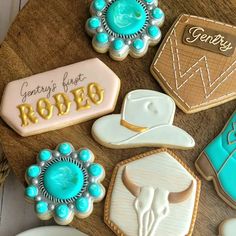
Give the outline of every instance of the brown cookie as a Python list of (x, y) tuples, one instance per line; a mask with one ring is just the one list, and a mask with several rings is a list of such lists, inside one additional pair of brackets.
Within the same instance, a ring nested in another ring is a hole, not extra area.
[(236, 83), (235, 79), (236, 73), (236, 27), (231, 25), (226, 24), (208, 19), (189, 15), (181, 15), (174, 24), (167, 35), (157, 53), (151, 67), (151, 71), (153, 75), (167, 93), (174, 98), (178, 106), (186, 113), (193, 113), (219, 105), (236, 98)]

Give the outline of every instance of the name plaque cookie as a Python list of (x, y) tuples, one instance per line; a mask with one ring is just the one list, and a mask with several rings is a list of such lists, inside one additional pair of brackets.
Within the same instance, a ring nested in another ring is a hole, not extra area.
[(232, 56), (234, 52), (236, 44), (236, 36), (223, 32), (215, 30), (210, 29), (205, 27), (193, 25), (187, 25), (184, 32), (183, 39), (183, 43), (184, 43), (188, 45), (197, 47), (227, 56)]
[(113, 111), (116, 103), (120, 87), (120, 81), (114, 72), (98, 59), (91, 59), (81, 62), (63, 67), (47, 72), (35, 75), (9, 83), (6, 87), (3, 95), (0, 110), (0, 114), (3, 120), (13, 129), (22, 136), (29, 136), (69, 126), (109, 113)]
[(236, 44), (236, 27), (231, 25), (205, 18), (184, 14), (179, 17), (171, 28), (159, 49), (153, 62), (151, 68), (152, 74), (168, 95), (169, 94), (173, 98), (180, 109), (187, 113), (194, 113), (211, 108), (232, 100), (236, 98), (236, 52), (235, 48)]

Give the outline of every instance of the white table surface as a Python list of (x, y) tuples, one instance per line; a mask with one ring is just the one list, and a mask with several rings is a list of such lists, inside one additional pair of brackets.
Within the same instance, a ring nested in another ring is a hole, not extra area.
[[(36, 216), (34, 212), (34, 205), (27, 203), (24, 199), (24, 188), (22, 184), (18, 181), (12, 172), (11, 172), (9, 177), (8, 177), (4, 186), (0, 188), (0, 236), (14, 236), (19, 233), (26, 230), (36, 227), (46, 225), (54, 224), (54, 221), (41, 222)], [(19, 11), (25, 5), (28, 0), (0, 0), (0, 44), (6, 35), (9, 27), (12, 22)]]

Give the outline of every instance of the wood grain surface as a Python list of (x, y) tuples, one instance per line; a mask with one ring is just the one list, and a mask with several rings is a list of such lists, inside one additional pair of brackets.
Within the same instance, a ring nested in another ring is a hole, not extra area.
[[(21, 12), (12, 26), (6, 39), (2, 44), (0, 48), (0, 95), (2, 94), (5, 86), (8, 82), (34, 74), (79, 61), (90, 58), (97, 57), (109, 66), (120, 78), (122, 82), (121, 91), (116, 110), (118, 114), (125, 94), (134, 89), (143, 88), (161, 91), (160, 87), (150, 73), (150, 66), (157, 50), (158, 46), (150, 49), (142, 59), (133, 59), (129, 57), (123, 62), (114, 62), (106, 55), (97, 54), (92, 48), (90, 39), (85, 32), (84, 27), (86, 20), (89, 16), (89, 7), (90, 1), (76, 0), (31, 0)], [(104, 165), (107, 174), (104, 184), (107, 188), (114, 167), (118, 162), (151, 149), (147, 148), (142, 148), (122, 150), (112, 150), (101, 146), (92, 139), (90, 131), (93, 121), (91, 121), (60, 130), (26, 138), (20, 137), (0, 119), (0, 139), (3, 145), (4, 151), (14, 171), (21, 181), (24, 182), (24, 173), (27, 166), (35, 162), (36, 154), (43, 148), (54, 148), (59, 142), (69, 141), (76, 147), (87, 146), (96, 153), (97, 161)], [(177, 109), (174, 123), (188, 132), (194, 137), (197, 145), (192, 151), (173, 151), (196, 172), (194, 165), (194, 161), (203, 149), (220, 131), (236, 107), (236, 102), (232, 101), (226, 104), (196, 114), (188, 115)], [(160, 5), (166, 14), (166, 20), (162, 32), (166, 33), (179, 14), (187, 13), (210, 18), (236, 25), (236, 0), (211, 0), (199, 1), (169, 0), (167, 1), (160, 1)], [(227, 206), (216, 194), (212, 184), (203, 180), (201, 197), (198, 216), (193, 235), (197, 236), (201, 235), (205, 236), (218, 235), (217, 225), (224, 219), (235, 215), (236, 211)], [(93, 236), (105, 236), (114, 235), (110, 229), (103, 223), (103, 212), (104, 202), (95, 205), (94, 213), (86, 220), (74, 220), (72, 225)], [(10, 99), (15, 99), (13, 94)]]

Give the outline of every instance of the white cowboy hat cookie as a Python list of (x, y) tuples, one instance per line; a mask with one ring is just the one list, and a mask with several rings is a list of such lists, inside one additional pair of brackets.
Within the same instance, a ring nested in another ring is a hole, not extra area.
[(173, 125), (174, 116), (176, 107), (172, 98), (162, 93), (150, 90), (135, 90), (128, 93), (125, 98), (122, 107), (121, 114), (114, 114), (105, 116), (95, 121), (92, 128), (92, 134), (96, 141), (107, 147), (118, 149), (121, 148), (129, 148), (149, 146), (158, 147), (166, 147), (182, 149), (189, 149), (195, 147), (195, 141), (187, 132)]

